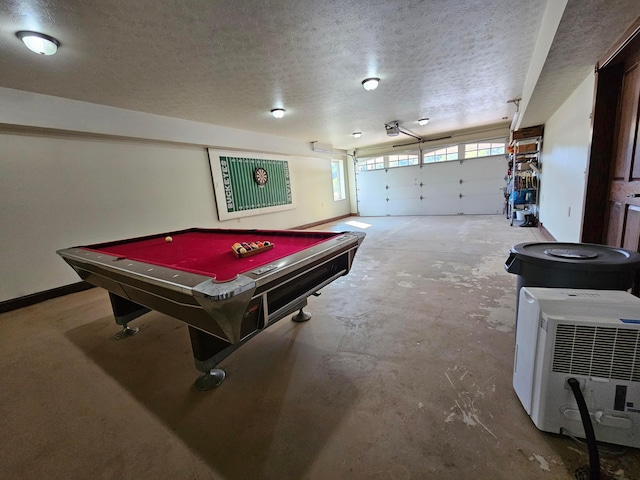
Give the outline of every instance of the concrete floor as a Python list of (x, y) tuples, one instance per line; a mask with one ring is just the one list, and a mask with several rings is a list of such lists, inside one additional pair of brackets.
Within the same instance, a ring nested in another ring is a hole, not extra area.
[[(511, 227), (503, 216), (462, 216), (454, 217), (385, 217), (348, 219), (319, 228), (359, 230), (344, 223), (351, 219), (370, 224), (351, 273), (323, 289), (321, 297), (310, 299), (311, 322), (297, 325), (286, 318), (257, 336), (221, 363), (228, 377), (219, 389), (202, 394), (191, 387), (196, 377), (186, 325), (154, 311), (133, 322), (142, 329), (139, 335), (120, 342), (112, 338), (116, 331), (106, 291), (93, 289), (0, 315), (0, 368), (3, 384), (0, 394), (0, 477), (15, 479), (185, 479), (272, 480), (327, 479), (572, 479), (575, 469), (588, 463), (587, 448), (573, 440), (538, 431), (524, 411), (511, 387), (514, 338), (516, 277), (503, 269), (510, 246), (527, 241), (545, 241), (536, 228)], [(640, 478), (640, 450), (629, 449), (622, 455), (603, 455), (602, 464), (619, 479)]]

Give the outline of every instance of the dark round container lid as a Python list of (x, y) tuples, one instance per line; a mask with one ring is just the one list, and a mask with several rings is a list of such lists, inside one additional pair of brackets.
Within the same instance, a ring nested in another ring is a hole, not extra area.
[(620, 248), (597, 244), (577, 243), (543, 242), (541, 243), (524, 243), (513, 246), (511, 250), (521, 261), (542, 265), (552, 268), (569, 268), (583, 270), (625, 270), (636, 269), (640, 267), (640, 253), (630, 251)]

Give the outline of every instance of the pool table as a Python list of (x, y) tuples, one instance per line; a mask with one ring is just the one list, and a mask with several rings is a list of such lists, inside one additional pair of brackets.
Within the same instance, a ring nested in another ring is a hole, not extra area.
[[(334, 232), (299, 230), (248, 230), (192, 228), (129, 239), (63, 249), (56, 251), (78, 274), (84, 281), (108, 290), (116, 323), (122, 327), (116, 338), (126, 338), (139, 331), (128, 323), (153, 309), (187, 323), (196, 367), (204, 374), (194, 384), (198, 390), (209, 390), (221, 384), (225, 376), (224, 371), (216, 367), (218, 363), (259, 332), (286, 316), (295, 312), (293, 321), (307, 321), (311, 315), (303, 310), (310, 295), (318, 295), (320, 289), (350, 271), (357, 250), (366, 235), (360, 232)], [(273, 247), (249, 256), (239, 255), (231, 248), (234, 243), (269, 242)]]

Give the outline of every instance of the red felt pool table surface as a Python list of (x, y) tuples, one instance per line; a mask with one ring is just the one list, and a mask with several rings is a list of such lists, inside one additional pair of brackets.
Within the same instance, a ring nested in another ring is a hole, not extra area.
[[(230, 281), (241, 273), (249, 271), (323, 242), (341, 234), (336, 232), (266, 231), (245, 231), (221, 232), (213, 230), (197, 230), (165, 234), (173, 239), (168, 243), (163, 236), (95, 245), (83, 248), (119, 257), (211, 277), (220, 282)], [(239, 258), (234, 254), (231, 247), (234, 243), (253, 242), (268, 241), (274, 244), (274, 248), (249, 257)]]

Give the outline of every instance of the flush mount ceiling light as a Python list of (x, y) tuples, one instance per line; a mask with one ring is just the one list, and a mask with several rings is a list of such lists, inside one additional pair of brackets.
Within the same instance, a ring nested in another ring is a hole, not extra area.
[(30, 31), (17, 31), (16, 36), (32, 51), (41, 55), (51, 55), (55, 54), (60, 44), (58, 40), (48, 35), (42, 33)]
[(362, 135), (362, 133), (360, 132), (355, 132), (351, 135), (356, 139), (361, 137)]
[(381, 79), (372, 77), (366, 79), (362, 81), (362, 85), (365, 90), (370, 91), (375, 90), (378, 86), (380, 80)]
[(283, 118), (285, 113), (285, 109), (280, 108), (276, 108), (271, 110), (271, 114), (276, 118)]
[(424, 126), (428, 124), (429, 122), (429, 118), (422, 118), (418, 120), (418, 124), (421, 126)]

